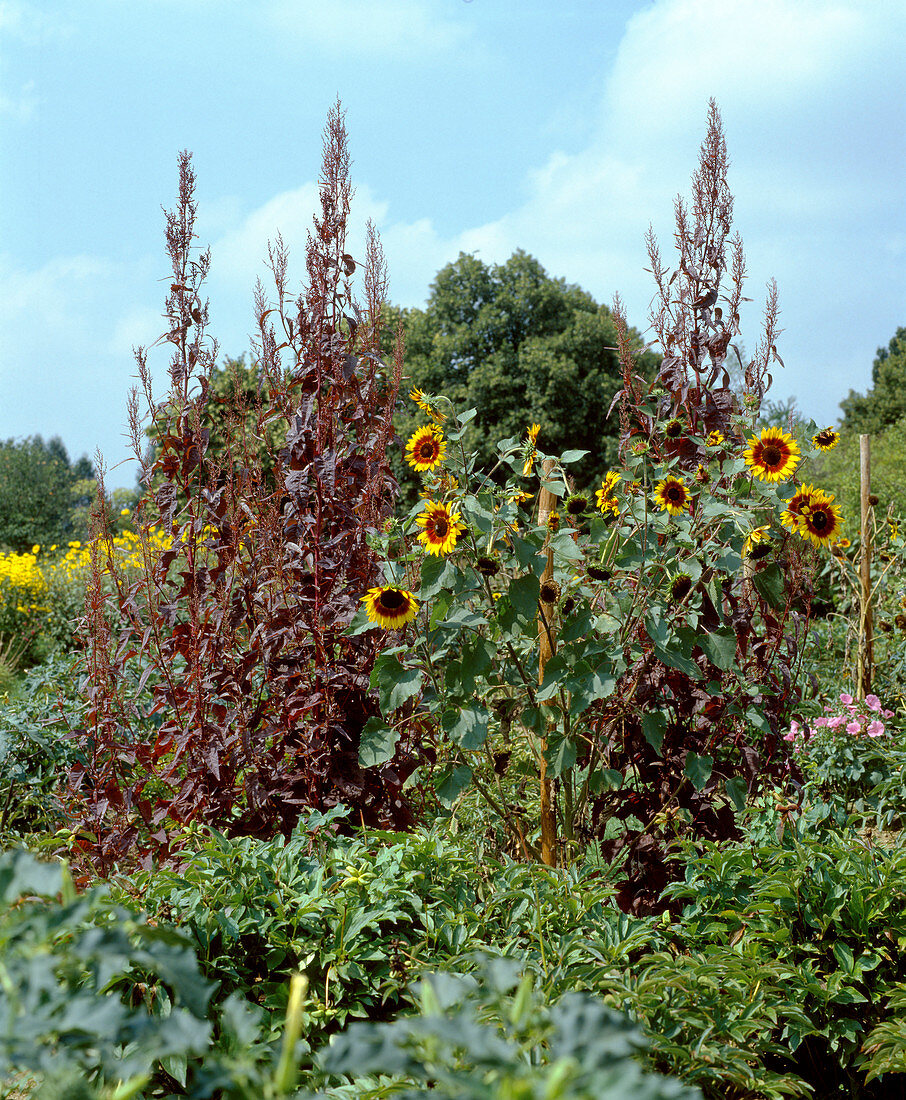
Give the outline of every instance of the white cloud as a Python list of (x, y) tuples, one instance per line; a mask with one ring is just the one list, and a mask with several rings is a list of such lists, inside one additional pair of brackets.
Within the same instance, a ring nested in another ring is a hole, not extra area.
[(161, 311), (142, 306), (137, 306), (127, 310), (117, 321), (107, 344), (107, 350), (111, 355), (120, 357), (127, 362), (132, 355), (133, 348), (140, 346), (147, 348), (157, 340), (166, 329), (166, 321)]
[(335, 0), (275, 0), (267, 11), (270, 20), (281, 34), (290, 36), (304, 48), (308, 46), (345, 59), (366, 56), (393, 59), (435, 56), (462, 47), (470, 38), (469, 23), (464, 20), (456, 22), (440, 14), (440, 4), (424, 0)]

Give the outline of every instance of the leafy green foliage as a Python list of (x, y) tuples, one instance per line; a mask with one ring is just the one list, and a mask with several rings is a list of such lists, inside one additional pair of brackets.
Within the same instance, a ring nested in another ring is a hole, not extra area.
[(55, 832), (61, 822), (63, 786), (70, 767), (82, 758), (68, 735), (68, 730), (77, 727), (84, 704), (79, 695), (79, 673), (73, 657), (57, 656), (27, 672), (17, 688), (14, 700), (0, 708), (0, 839), (31, 837), (33, 844), (44, 834)]
[(842, 428), (848, 432), (874, 435), (906, 418), (906, 328), (899, 327), (886, 348), (879, 348), (872, 366), (872, 386), (863, 396), (853, 391), (840, 403), (843, 411)]
[[(0, 985), (0, 1075), (27, 1070), (41, 1074), (74, 1071), (116, 1082), (149, 1075), (155, 1064), (203, 1054), (210, 1045), (211, 1025), (206, 1016), (214, 987), (202, 978), (188, 940), (170, 929), (156, 926), (113, 904), (102, 890), (76, 896), (67, 871), (58, 864), (40, 864), (22, 850), (0, 854), (0, 953), (3, 959), (3, 981)], [(62, 892), (62, 904), (47, 900)]]
[[(494, 461), (493, 440), (520, 434), (532, 422), (540, 423), (549, 450), (558, 452), (570, 447), (585, 449), (587, 455), (571, 472), (579, 485), (588, 485), (598, 469), (615, 458), (619, 426), (616, 416), (607, 417), (621, 382), (612, 312), (578, 287), (548, 276), (538, 261), (520, 249), (503, 264), (488, 266), (475, 257), (464, 253), (437, 273), (425, 309), (400, 310), (405, 333), (407, 374), (416, 387), (431, 394), (443, 394), (459, 406), (478, 410), (462, 441), (467, 450), (476, 450), (483, 465)], [(407, 401), (394, 418), (399, 434), (406, 439), (425, 418)], [(639, 370), (652, 374), (658, 359), (649, 352), (639, 356)], [(400, 467), (399, 476), (414, 499), (417, 483), (409, 470)], [(641, 344), (637, 333), (631, 333), (635, 346)]]
[(20, 440), (8, 439), (0, 443), (0, 548), (22, 552), (36, 545), (47, 546), (85, 537), (87, 533), (83, 513), (81, 524), (74, 513), (92, 499), (94, 491), (94, 471), (86, 456), (71, 464), (65, 447), (58, 436), (46, 441), (39, 435)]
[[(702, 1096), (698, 1090), (644, 1071), (633, 1058), (647, 1046), (643, 1036), (630, 1020), (589, 994), (573, 993), (550, 1003), (535, 990), (531, 972), (520, 975), (516, 960), (490, 959), (473, 976), (444, 973), (426, 976), (418, 987), (419, 1014), (383, 1024), (354, 1023), (318, 1059), (325, 1073), (359, 1078), (363, 1075), (393, 1076), (394, 1084), (382, 1080), (376, 1088), (357, 1086), (358, 1096), (398, 1096), (403, 1100), (415, 1100), (429, 1089), (437, 1098), (547, 1100), (559, 1097), (586, 1100), (689, 1100)], [(329, 1088), (318, 1096), (340, 1095)]]

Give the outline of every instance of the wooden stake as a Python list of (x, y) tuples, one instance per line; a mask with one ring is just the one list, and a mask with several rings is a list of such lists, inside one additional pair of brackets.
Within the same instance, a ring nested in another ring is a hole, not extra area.
[[(547, 747), (547, 738), (542, 739), (542, 753), (539, 770), (541, 814), (541, 859), (547, 866), (555, 866), (557, 857), (556, 817), (552, 800), (552, 782), (547, 773), (547, 764), (543, 754)], [(556, 637), (553, 620), (553, 603), (542, 603), (538, 619), (539, 649), (539, 686), (543, 681), (545, 666), (556, 650)], [(542, 485), (539, 496), (538, 525), (545, 525), (556, 504), (556, 497)], [(542, 585), (553, 578), (553, 553), (550, 547), (550, 530), (545, 537), (546, 564), (541, 580)], [(543, 465), (544, 481), (549, 476), (555, 464), (553, 459), (545, 459)]]
[(863, 434), (859, 436), (860, 444), (860, 539), (861, 543), (860, 566), (860, 607), (856, 694), (861, 701), (870, 693), (873, 674), (873, 618), (871, 598), (872, 512), (870, 501), (870, 435)]

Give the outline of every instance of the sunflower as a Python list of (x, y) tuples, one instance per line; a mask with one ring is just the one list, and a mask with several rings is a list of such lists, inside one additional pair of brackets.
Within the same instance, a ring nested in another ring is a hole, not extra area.
[(703, 485), (708, 484), (711, 480), (711, 475), (707, 468), (702, 464), (698, 464), (695, 474), (695, 479), (698, 483)]
[(804, 511), (810, 506), (813, 499), (820, 495), (820, 491), (811, 485), (803, 484), (787, 503), (787, 507), (781, 514), (781, 523), (794, 532), (799, 530), (799, 522)]
[(743, 556), (763, 556), (763, 553), (756, 555), (755, 551), (759, 544), (765, 545), (766, 550), (770, 541), (769, 534), (770, 525), (764, 525), (752, 529), (746, 539), (743, 545), (742, 552)]
[(501, 566), (499, 559), (495, 556), (488, 555), (478, 556), (475, 567), (480, 574), (486, 577), (492, 577), (500, 572)]
[(664, 426), (664, 435), (669, 439), (677, 439), (684, 433), (684, 425), (679, 419), (673, 418)]
[(569, 516), (580, 516), (587, 511), (589, 504), (588, 497), (583, 493), (578, 493), (570, 496), (565, 503), (565, 510)]
[(655, 498), (656, 502), (661, 509), (668, 512), (672, 515), (678, 515), (687, 508), (690, 497), (683, 480), (670, 475), (656, 485)]
[(839, 433), (832, 427), (830, 426), (822, 430), (812, 437), (812, 442), (814, 446), (822, 451), (829, 451), (835, 447), (839, 440)]
[(418, 388), (414, 387), (408, 396), (419, 406), (419, 408), (430, 416), (438, 423), (442, 423), (446, 420), (446, 416), (438, 411), (433, 403), (433, 399)]
[(534, 462), (536, 455), (536, 448), (537, 438), (540, 431), (540, 424), (534, 423), (527, 429), (526, 436), (526, 440), (523, 446), (523, 476), (529, 476), (532, 471)]
[(799, 446), (791, 436), (778, 428), (769, 427), (762, 430), (760, 437), (751, 437), (744, 453), (745, 464), (750, 467), (754, 476), (768, 482), (785, 480), (793, 474), (801, 456)]
[(423, 545), (428, 553), (440, 556), (451, 552), (454, 548), (459, 534), (464, 530), (464, 526), (459, 522), (460, 516), (458, 512), (452, 512), (446, 504), (428, 501), (423, 512), (416, 517), (416, 522), (425, 529), (418, 535), (418, 539)]
[(611, 571), (608, 569), (596, 564), (589, 564), (587, 567), (588, 576), (594, 579), (604, 581), (609, 580), (612, 575)]
[(406, 446), (406, 461), (418, 472), (433, 470), (443, 462), (446, 456), (446, 443), (443, 438), (442, 430), (433, 425), (420, 427), (409, 439)]
[(542, 603), (554, 603), (559, 597), (561, 593), (561, 585), (556, 581), (551, 579), (543, 582), (540, 586), (539, 597)]
[(619, 505), (614, 495), (617, 485), (620, 480), (620, 474), (615, 471), (610, 471), (604, 477), (601, 488), (596, 493), (596, 502), (599, 509), (602, 513), (619, 514)]
[(692, 585), (692, 580), (690, 575), (685, 572), (679, 572), (672, 578), (670, 586), (670, 596), (673, 601), (679, 603), (684, 599), (691, 589)]
[(561, 523), (559, 514), (555, 511), (551, 511), (547, 517), (546, 526), (551, 533), (556, 533), (559, 531)]
[(801, 515), (799, 525), (799, 534), (806, 539), (810, 539), (818, 546), (826, 546), (836, 541), (842, 526), (841, 507), (833, 504), (834, 496), (820, 491)]
[(707, 441), (707, 445), (713, 447), (720, 447), (725, 441), (725, 436), (718, 430), (713, 430), (708, 433)]
[(361, 601), (365, 603), (367, 616), (373, 622), (386, 629), (395, 629), (412, 620), (418, 612), (418, 604), (412, 593), (395, 586), (381, 586), (371, 588), (365, 596), (361, 597)]

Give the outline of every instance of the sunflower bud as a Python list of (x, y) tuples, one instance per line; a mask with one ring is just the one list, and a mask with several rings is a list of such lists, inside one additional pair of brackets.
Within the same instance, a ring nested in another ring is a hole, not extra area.
[(671, 580), (670, 591), (671, 599), (676, 602), (680, 602), (684, 599), (691, 589), (692, 585), (692, 579), (688, 573), (679, 573)]
[(610, 579), (612, 575), (611, 571), (601, 566), (590, 564), (587, 567), (588, 576), (596, 580), (606, 581)]
[(581, 515), (588, 510), (589, 505), (589, 501), (587, 496), (583, 494), (573, 494), (567, 500), (565, 504), (565, 510), (569, 516), (577, 516)]
[(541, 584), (539, 593), (541, 602), (551, 604), (559, 598), (561, 591), (561, 586), (554, 580), (548, 580)]
[(480, 574), (486, 577), (492, 577), (499, 573), (501, 567), (499, 561), (493, 557), (485, 556), (479, 556), (474, 566)]

